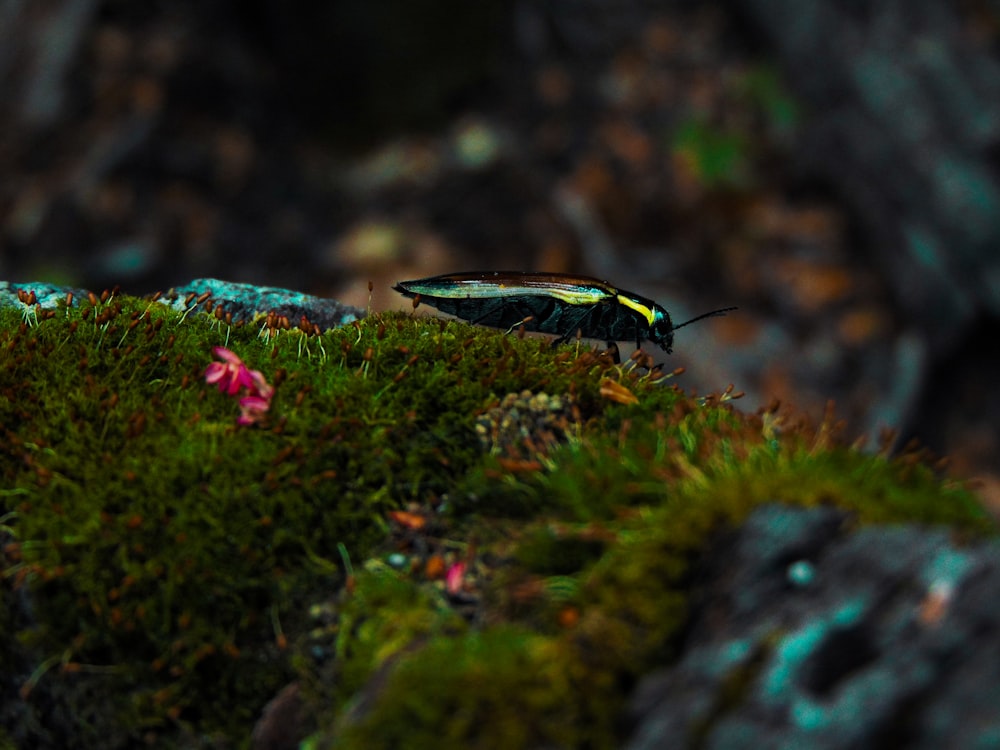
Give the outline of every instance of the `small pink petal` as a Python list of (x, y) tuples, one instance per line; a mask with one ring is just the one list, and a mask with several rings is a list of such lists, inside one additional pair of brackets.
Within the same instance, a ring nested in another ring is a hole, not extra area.
[(448, 570), (445, 577), (446, 590), (451, 594), (455, 594), (460, 592), (463, 586), (466, 567), (466, 563), (459, 562), (452, 565)]
[(254, 380), (250, 372), (242, 362), (234, 371), (233, 376), (233, 383), (230, 388), (230, 395), (234, 394), (241, 388), (246, 388), (253, 391), (254, 384)]
[(267, 411), (270, 405), (270, 400), (257, 396), (247, 396), (240, 399), (239, 404), (240, 407), (259, 411)]
[(213, 384), (221, 380), (227, 371), (226, 366), (218, 362), (212, 362), (206, 368), (204, 377), (208, 384)]
[(268, 400), (254, 396), (248, 396), (241, 399), (239, 403), (241, 414), (237, 421), (238, 424), (243, 425), (253, 424), (261, 419), (268, 410), (270, 404)]
[(268, 400), (273, 396), (274, 388), (266, 380), (261, 372), (256, 370), (248, 371), (250, 382), (249, 388), (251, 393)]
[(238, 355), (224, 347), (218, 346), (213, 347), (213, 355), (226, 362), (235, 365), (242, 365), (243, 363)]

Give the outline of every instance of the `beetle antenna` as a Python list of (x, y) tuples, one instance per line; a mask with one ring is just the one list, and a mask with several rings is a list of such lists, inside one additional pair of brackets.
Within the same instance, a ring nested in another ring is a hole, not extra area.
[(671, 330), (676, 330), (680, 328), (703, 319), (711, 317), (723, 316), (727, 313), (738, 309), (738, 307), (729, 307), (716, 310), (699, 315), (681, 324), (673, 326)]

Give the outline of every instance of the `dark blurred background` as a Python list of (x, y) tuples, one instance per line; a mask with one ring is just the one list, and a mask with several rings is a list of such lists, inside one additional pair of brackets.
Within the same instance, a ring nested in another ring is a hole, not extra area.
[(892, 426), (951, 458), (957, 476), (982, 476), (984, 497), (997, 497), (1000, 258), (1000, 0), (720, 0), (716, 2), (607, 0), (290, 0), (0, 0), (0, 278), (150, 292), (206, 276), (296, 289), (364, 306), (372, 279), (377, 310), (406, 306), (389, 288), (395, 280), (470, 269), (544, 270), (593, 274), (662, 302), (678, 321), (718, 306), (740, 305), (740, 313), (681, 330), (670, 363), (689, 367), (679, 384), (706, 393), (732, 382), (749, 393), (743, 407), (753, 409), (776, 397), (818, 419), (830, 397), (853, 435)]

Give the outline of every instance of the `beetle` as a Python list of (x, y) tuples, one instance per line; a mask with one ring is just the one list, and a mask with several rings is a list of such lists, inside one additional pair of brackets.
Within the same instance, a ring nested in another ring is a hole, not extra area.
[(464, 272), (398, 282), (393, 289), (410, 298), (475, 324), (512, 329), (523, 324), (530, 330), (559, 335), (552, 345), (561, 344), (579, 332), (582, 337), (606, 340), (610, 348), (616, 341), (635, 341), (638, 349), (645, 339), (658, 345), (669, 354), (672, 350), (674, 330), (702, 319), (721, 315), (738, 308), (730, 307), (708, 312), (675, 326), (667, 310), (652, 300), (589, 276), (507, 271), (493, 272)]

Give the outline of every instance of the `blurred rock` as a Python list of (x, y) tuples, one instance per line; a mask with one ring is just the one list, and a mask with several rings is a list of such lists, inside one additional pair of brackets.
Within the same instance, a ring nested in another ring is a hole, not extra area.
[(634, 730), (628, 748), (638, 750), (665, 747), (716, 748), (949, 748), (994, 747), (1000, 740), (1000, 605), (1000, 546), (995, 542), (959, 547), (946, 530), (930, 530), (917, 526), (869, 527), (853, 533), (846, 514), (830, 509), (796, 510), (777, 506), (758, 510), (741, 529), (719, 542), (701, 570), (695, 614), (677, 664), (644, 678), (630, 703)]
[(833, 184), (865, 226), (869, 248), (910, 319), (930, 340), (931, 346), (945, 350), (981, 310), (1000, 316), (1000, 256), (994, 251), (1000, 239), (1000, 183), (995, 156), (1000, 137), (1000, 62), (986, 40), (977, 38), (954, 4), (937, 0), (899, 0), (844, 3), (828, 0), (801, 4), (792, 0), (729, 0), (729, 4), (761, 32), (797, 91), (812, 105), (808, 128), (798, 150), (808, 170)]
[(261, 716), (254, 728), (251, 740), (253, 750), (294, 750), (299, 747), (306, 734), (304, 723), (304, 707), (298, 682), (286, 685), (264, 708)]

